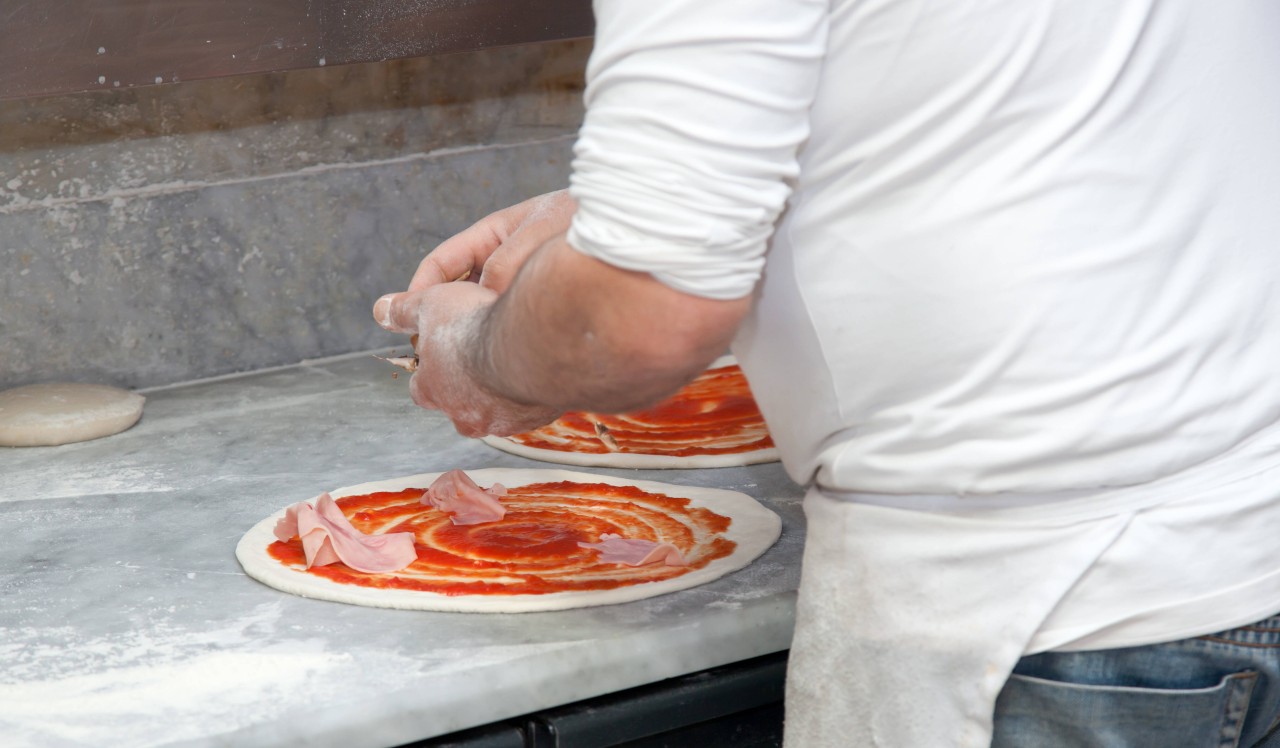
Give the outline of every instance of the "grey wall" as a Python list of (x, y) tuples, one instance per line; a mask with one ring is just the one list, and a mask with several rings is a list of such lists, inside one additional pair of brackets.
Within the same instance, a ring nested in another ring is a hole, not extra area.
[(585, 41), (489, 50), (467, 54), (0, 103), (0, 388), (41, 381), (95, 381), (133, 387), (162, 384), (404, 342), (374, 326), (368, 311), (378, 295), (403, 288), (425, 250), (492, 210), (566, 184), (573, 135), (581, 121), (582, 74), (589, 48)]

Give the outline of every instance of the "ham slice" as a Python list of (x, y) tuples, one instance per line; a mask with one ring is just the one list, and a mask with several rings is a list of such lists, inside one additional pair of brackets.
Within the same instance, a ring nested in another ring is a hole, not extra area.
[(607, 533), (601, 535), (599, 543), (577, 543), (580, 547), (594, 549), (601, 553), (600, 561), (604, 563), (617, 563), (633, 566), (640, 566), (660, 562), (670, 566), (685, 566), (686, 563), (678, 549), (672, 544), (639, 539), (624, 539), (619, 535)]
[(326, 492), (313, 500), (314, 504), (302, 502), (289, 507), (274, 529), (274, 535), (284, 543), (297, 536), (301, 539), (308, 568), (330, 564), (340, 561), (352, 569), (372, 573), (383, 573), (403, 569), (417, 559), (413, 534), (409, 532), (392, 533), (380, 535), (367, 535), (354, 528), (330, 495)]
[(505, 515), (506, 510), (498, 500), (508, 492), (502, 484), (495, 484), (488, 489), (483, 489), (470, 478), (464, 471), (455, 469), (442, 474), (430, 487), (420, 500), (424, 504), (429, 504), (442, 511), (453, 515), (450, 519), (454, 525), (470, 525), (500, 521)]

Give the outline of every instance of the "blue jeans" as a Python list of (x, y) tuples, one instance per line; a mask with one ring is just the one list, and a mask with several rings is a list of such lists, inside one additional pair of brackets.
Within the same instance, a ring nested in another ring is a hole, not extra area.
[(1078, 652), (1047, 652), (1022, 658), (999, 696), (996, 707), (993, 748), (1280, 748), (1280, 619), (1280, 614), (1251, 625), (1211, 635), (1168, 643), (1119, 649)]

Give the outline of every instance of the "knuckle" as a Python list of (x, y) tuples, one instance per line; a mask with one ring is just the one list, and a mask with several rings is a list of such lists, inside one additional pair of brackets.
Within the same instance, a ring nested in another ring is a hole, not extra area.
[(509, 286), (510, 274), (506, 263), (500, 260), (496, 262), (491, 258), (490, 262), (486, 263), (485, 270), (480, 281), (481, 286), (496, 291), (500, 291)]
[(427, 409), (434, 409), (435, 405), (427, 394), (427, 389), (425, 380), (420, 373), (415, 373), (411, 379), (410, 384), (410, 396), (413, 402), (418, 406)]

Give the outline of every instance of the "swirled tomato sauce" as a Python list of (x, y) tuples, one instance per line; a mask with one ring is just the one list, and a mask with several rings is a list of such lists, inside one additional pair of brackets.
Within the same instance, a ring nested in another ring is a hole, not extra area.
[[(727, 454), (763, 450), (775, 446), (740, 367), (734, 364), (708, 370), (668, 399), (649, 409), (621, 415), (570, 412), (544, 427), (510, 437), (512, 441), (530, 447), (558, 451), (597, 454), (613, 452), (681, 456)], [(606, 431), (613, 444), (605, 443), (597, 424)]]
[[(677, 577), (731, 554), (737, 544), (720, 536), (730, 525), (731, 519), (694, 505), (687, 499), (647, 492), (632, 486), (554, 482), (509, 488), (502, 500), (508, 514), (499, 522), (465, 526), (453, 525), (447, 514), (418, 501), (426, 489), (418, 488), (345, 497), (336, 502), (357, 529), (366, 533), (413, 532), (418, 559), (401, 571), (383, 574), (360, 573), (340, 563), (313, 567), (306, 572), (338, 582), (374, 588), (424, 591), (448, 595), (518, 595), (608, 589)], [(677, 567), (654, 564), (638, 567), (599, 562), (599, 552), (577, 546), (581, 542), (598, 542), (603, 533), (614, 533), (625, 537), (673, 543), (682, 553), (688, 566)], [(283, 563), (301, 570), (306, 566), (301, 543), (296, 537), (287, 542), (271, 542), (267, 554)]]

